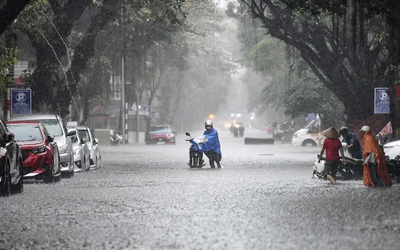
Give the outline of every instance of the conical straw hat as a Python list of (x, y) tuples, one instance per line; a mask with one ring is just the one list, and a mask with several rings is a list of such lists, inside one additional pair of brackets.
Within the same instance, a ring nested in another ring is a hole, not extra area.
[(322, 132), (322, 133), (325, 137), (330, 138), (336, 139), (340, 137), (340, 135), (334, 127), (333, 126), (329, 128)]

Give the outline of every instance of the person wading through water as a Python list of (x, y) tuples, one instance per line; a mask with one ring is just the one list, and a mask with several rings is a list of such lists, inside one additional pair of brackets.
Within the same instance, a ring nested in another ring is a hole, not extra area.
[(335, 178), (338, 167), (340, 163), (339, 150), (341, 155), (343, 165), (345, 165), (346, 161), (344, 157), (344, 154), (341, 142), (339, 139), (340, 135), (334, 127), (331, 127), (321, 133), (327, 138), (324, 141), (321, 151), (319, 155), (319, 161), (320, 161), (325, 151), (326, 151), (324, 175), (330, 180), (332, 184), (335, 184), (336, 180)]

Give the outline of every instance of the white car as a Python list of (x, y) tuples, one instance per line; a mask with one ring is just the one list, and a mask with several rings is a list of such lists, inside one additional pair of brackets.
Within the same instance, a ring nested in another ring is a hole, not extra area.
[(319, 120), (314, 120), (309, 123), (306, 127), (297, 131), (293, 134), (292, 139), (291, 141), (294, 146), (301, 146), (305, 147), (318, 146), (323, 145), (325, 138), (320, 132), (319, 125)]
[(89, 127), (85, 126), (77, 126), (75, 128), (79, 134), (85, 141), (89, 149), (90, 155), (90, 168), (93, 169), (99, 169), (102, 165), (101, 160), (101, 156), (98, 139), (94, 137)]
[(385, 154), (386, 161), (387, 160), (393, 160), (397, 157), (396, 156), (400, 155), (400, 140), (395, 140), (397, 141), (394, 141), (384, 144), (383, 147)]
[(84, 138), (81, 137), (75, 128), (68, 128), (68, 131), (69, 137), (73, 147), (74, 157), (74, 172), (85, 172), (90, 170), (90, 154), (89, 149)]

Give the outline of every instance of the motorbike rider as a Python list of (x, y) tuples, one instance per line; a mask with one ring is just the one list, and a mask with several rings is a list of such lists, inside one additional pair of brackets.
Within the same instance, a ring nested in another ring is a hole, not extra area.
[(339, 131), (340, 135), (343, 137), (342, 142), (347, 143), (347, 149), (349, 153), (352, 158), (361, 159), (363, 158), (362, 154), (363, 150), (357, 137), (355, 133), (349, 131), (347, 127), (342, 127)]
[[(205, 155), (209, 158), (209, 163), (211, 168), (215, 168), (214, 162), (216, 162), (218, 168), (222, 168), (220, 163), (222, 156), (219, 139), (218, 132), (214, 127), (213, 129), (213, 123), (210, 119), (205, 122), (205, 130), (203, 134), (207, 137), (208, 141), (202, 146), (201, 151), (203, 151)], [(202, 158), (200, 161), (201, 165), (202, 163)]]

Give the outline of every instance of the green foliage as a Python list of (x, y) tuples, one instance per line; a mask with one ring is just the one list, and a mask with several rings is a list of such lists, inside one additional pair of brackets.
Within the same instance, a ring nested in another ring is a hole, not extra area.
[(345, 119), (339, 115), (343, 112), (343, 106), (336, 96), (332, 92), (328, 90), (315, 78), (312, 77), (292, 85), (288, 90), (284, 102), (285, 110), (285, 114), (295, 118), (305, 116), (309, 113), (318, 113), (323, 119), (324, 124), (328, 126), (335, 126), (339, 120)]
[(17, 63), (16, 55), (17, 51), (16, 49), (10, 48), (5, 48), (4, 46), (0, 45), (0, 91), (4, 91), (5, 89), (5, 83), (8, 82), (14, 82), (12, 81), (14, 80), (7, 76), (9, 67), (13, 67), (15, 63)]

